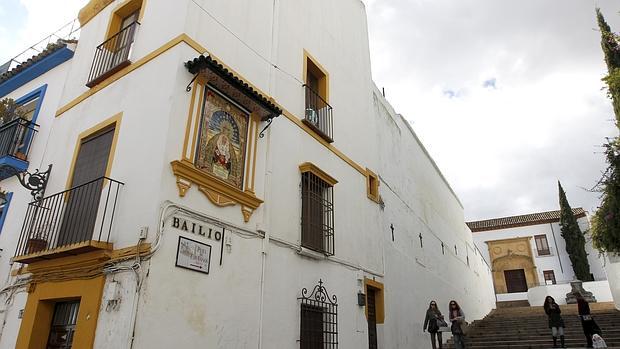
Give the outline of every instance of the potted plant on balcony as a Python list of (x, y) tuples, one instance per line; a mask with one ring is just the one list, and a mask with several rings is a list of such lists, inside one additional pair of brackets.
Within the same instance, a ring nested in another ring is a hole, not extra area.
[(17, 109), (17, 105), (13, 99), (9, 98), (5, 98), (0, 100), (0, 126), (4, 125), (10, 122), (15, 119), (18, 115)]
[(48, 238), (47, 230), (43, 225), (31, 233), (26, 243), (26, 254), (30, 254), (37, 253), (43, 251), (47, 248), (48, 243), (47, 236)]

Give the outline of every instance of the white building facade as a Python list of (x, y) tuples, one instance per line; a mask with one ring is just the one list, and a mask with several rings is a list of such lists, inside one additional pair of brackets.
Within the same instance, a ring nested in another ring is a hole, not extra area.
[[(494, 282), (498, 302), (529, 300), (532, 305), (542, 304), (542, 299), (547, 295), (552, 295), (560, 303), (565, 302), (564, 297), (570, 290), (569, 282), (576, 279), (569, 256), (566, 250), (566, 243), (561, 235), (560, 218), (560, 211), (549, 211), (523, 215), (468, 222), (468, 225), (472, 231), (475, 244), (492, 267), (495, 275)], [(591, 280), (586, 280), (586, 287), (594, 290), (599, 301), (610, 301), (609, 287), (604, 267), (604, 260), (593, 247), (588, 235), (589, 227), (587, 212), (580, 207), (573, 210), (581, 231), (586, 233), (586, 250), (591, 273)]]
[[(0, 237), (0, 279), (6, 281), (2, 291), (4, 323), (0, 337), (0, 348), (37, 348), (70, 342), (73, 348), (431, 348), (421, 326), (430, 300), (436, 300), (445, 313), (449, 300), (457, 299), (471, 320), (484, 317), (495, 305), (491, 271), (464, 221), (462, 206), (406, 120), (394, 111), (372, 83), (365, 10), (362, 1), (235, 1), (92, 0), (80, 13), (81, 35), (69, 58), (34, 77), (12, 72), (0, 84), (0, 98), (17, 98), (47, 83), (47, 94), (36, 121), (41, 126), (28, 155), (27, 172), (52, 165), (43, 197), (35, 202), (14, 175), (0, 181), (0, 188), (13, 194)], [(16, 89), (16, 77), (28, 81)]]

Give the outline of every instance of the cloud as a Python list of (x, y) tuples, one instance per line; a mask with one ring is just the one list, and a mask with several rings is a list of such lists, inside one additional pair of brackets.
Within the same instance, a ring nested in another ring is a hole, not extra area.
[[(600, 35), (597, 31), (593, 2), (581, 0), (527, 0), (516, 2), (481, 0), (450, 1), (446, 0), (382, 0), (368, 2), (373, 74), (378, 86), (385, 87), (388, 100), (411, 122), (464, 204), (467, 219), (481, 219), (557, 208), (557, 179), (562, 181), (571, 204), (593, 210), (598, 205), (598, 195), (583, 189), (595, 184), (604, 168), (604, 161), (600, 146), (606, 137), (618, 133), (612, 122), (612, 111), (600, 80), (606, 70), (600, 48)], [(613, 28), (620, 32), (620, 4), (612, 0), (598, 1)]]
[(496, 79), (494, 78), (486, 80), (483, 83), (483, 87), (486, 88), (496, 89)]

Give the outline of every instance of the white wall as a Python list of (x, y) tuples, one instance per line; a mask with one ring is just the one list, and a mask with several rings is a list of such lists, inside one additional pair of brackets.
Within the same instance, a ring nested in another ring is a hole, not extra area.
[[(571, 284), (557, 284), (553, 285), (541, 286), (529, 289), (527, 293), (527, 298), (531, 306), (542, 306), (546, 297), (551, 295), (559, 305), (566, 304), (566, 296), (571, 290)], [(611, 302), (613, 300), (608, 281), (604, 279), (603, 281), (585, 282), (583, 284), (583, 288), (587, 291), (591, 292), (598, 302)]]
[[(386, 336), (385, 348), (431, 348), (427, 336), (422, 331), (425, 312), (431, 300), (435, 300), (442, 312), (446, 313), (449, 300), (455, 300), (460, 303), (469, 321), (484, 317), (495, 305), (490, 269), (474, 246), (470, 231), (464, 223), (463, 210), (458, 200), (404, 118), (394, 112), (376, 88), (374, 94), (377, 133), (379, 138), (377, 149), (379, 154), (383, 154), (378, 172), (381, 177), (380, 193), (385, 205), (382, 217), (382, 226), (380, 230), (385, 242), (385, 279), (390, 291), (386, 306), (387, 317), (385, 326)], [(394, 226), (394, 242), (391, 238), (390, 224)], [(420, 247), (419, 233), (424, 237)], [(456, 244), (458, 255), (453, 249)], [(442, 241), (445, 249), (442, 254)]]
[[(486, 260), (490, 261), (488, 246), (486, 242), (496, 240), (532, 236), (530, 243), (534, 257), (534, 262), (537, 268), (539, 284), (543, 285), (545, 283), (543, 271), (548, 270), (553, 270), (558, 283), (562, 283), (572, 281), (575, 277), (571, 262), (567, 252), (565, 242), (561, 235), (559, 222), (542, 224), (477, 232), (473, 233), (475, 243), (483, 253)], [(586, 234), (586, 250), (591, 272), (594, 276), (594, 280), (606, 280), (604, 268), (604, 261), (593, 248), (589, 234)], [(534, 236), (546, 234), (551, 254), (548, 256), (539, 256), (537, 252)], [(583, 232), (589, 231), (589, 225), (587, 217), (580, 217), (578, 222)]]
[[(64, 191), (78, 134), (122, 111), (123, 115), (110, 177), (125, 183), (118, 203), (111, 239), (116, 249), (136, 245), (141, 227), (150, 227), (148, 242), (154, 243), (159, 226), (159, 215), (166, 202), (174, 202), (224, 224), (231, 233), (232, 245), (220, 253), (221, 243), (170, 228), (171, 210), (167, 210), (159, 248), (150, 260), (143, 261), (139, 275), (145, 280), (137, 294), (135, 275), (130, 271), (108, 275), (107, 282), (120, 282), (121, 304), (114, 310), (102, 303), (94, 348), (127, 348), (133, 333), (133, 313), (137, 313), (134, 348), (168, 348), (172, 347), (247, 348), (262, 343), (263, 348), (292, 348), (299, 345), (299, 300), (302, 288), (312, 288), (321, 278), (328, 291), (338, 297), (338, 324), (340, 348), (361, 348), (367, 345), (367, 324), (363, 307), (357, 306), (357, 293), (363, 290), (361, 282), (365, 276), (385, 284), (385, 324), (379, 326), (380, 348), (431, 347), (421, 327), (429, 301), (435, 299), (445, 313), (449, 300), (458, 300), (470, 321), (484, 317), (495, 305), (490, 271), (464, 222), (462, 206), (406, 120), (394, 112), (371, 81), (365, 10), (359, 0), (310, 1), (233, 0), (225, 3), (199, 1), (210, 13), (228, 26), (245, 44), (232, 36), (191, 1), (148, 0), (133, 52), (134, 62), (179, 34), (186, 33), (297, 117), (303, 114), (304, 97), (301, 85), (304, 49), (308, 50), (330, 73), (330, 103), (334, 109), (334, 147), (356, 162), (380, 174), (380, 191), (385, 207), (367, 199), (365, 176), (284, 116), (278, 117), (258, 143), (255, 194), (265, 201), (245, 223), (238, 206), (220, 207), (213, 204), (194, 186), (180, 199), (169, 163), (181, 157), (191, 93), (184, 90), (191, 77), (182, 64), (200, 54), (185, 44), (176, 46), (57, 117), (42, 162), (55, 164), (47, 193)], [(309, 160), (339, 181), (334, 188), (335, 220), (335, 256), (318, 260), (300, 256), (300, 164)], [(61, 106), (87, 90), (84, 86), (95, 46), (101, 42), (111, 10), (121, 0), (116, 0), (82, 29), (82, 36), (61, 98)], [(213, 245), (210, 274), (206, 275), (174, 267), (179, 234)], [(264, 62), (266, 57), (282, 70), (278, 70)], [(423, 235), (423, 247), (419, 247), (419, 234)], [(389, 226), (394, 225), (394, 242)]]
[(617, 309), (620, 310), (620, 255), (611, 255), (607, 257), (607, 262), (605, 267), (611, 291), (614, 303)]

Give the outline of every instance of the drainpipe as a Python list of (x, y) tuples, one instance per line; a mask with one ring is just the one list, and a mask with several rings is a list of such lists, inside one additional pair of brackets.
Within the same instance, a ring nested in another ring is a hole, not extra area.
[(265, 272), (265, 267), (266, 261), (267, 249), (269, 242), (269, 233), (264, 232), (264, 238), (262, 244), (262, 258), (261, 268), (260, 291), (260, 296), (259, 319), (259, 330), (258, 349), (262, 348), (263, 327), (264, 301), (264, 294)]
[(557, 242), (552, 224), (554, 223), (549, 223), (551, 228), (552, 234), (553, 237), (556, 250), (556, 252), (560, 266), (562, 274), (564, 273), (559, 251), (558, 247)]

